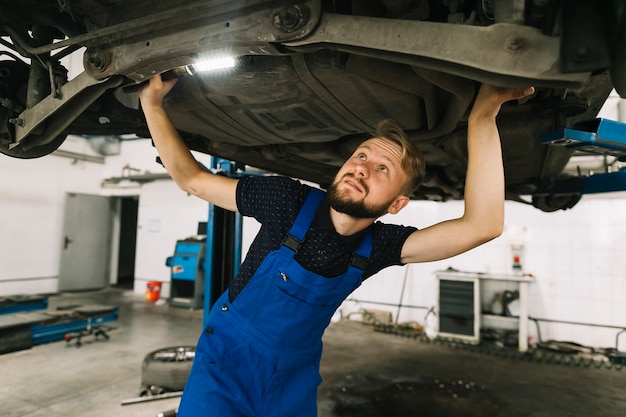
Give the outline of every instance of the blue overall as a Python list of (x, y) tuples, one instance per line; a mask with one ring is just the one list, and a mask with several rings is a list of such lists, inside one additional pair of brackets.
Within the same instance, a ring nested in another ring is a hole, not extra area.
[(368, 232), (362, 240), (347, 271), (338, 277), (327, 278), (304, 269), (294, 259), (299, 243), (303, 241), (313, 219), (315, 211), (324, 194), (318, 190), (312, 189), (282, 245), (266, 257), (250, 281), (233, 302), (229, 301), (228, 290), (217, 300), (209, 316), (207, 326), (198, 343), (194, 363), (182, 397), (177, 417), (227, 416), (232, 417), (317, 417), (317, 389), (321, 381), (319, 367), (322, 351), (322, 336), (334, 313), (345, 298), (361, 284), (364, 265), (371, 252), (372, 230)]

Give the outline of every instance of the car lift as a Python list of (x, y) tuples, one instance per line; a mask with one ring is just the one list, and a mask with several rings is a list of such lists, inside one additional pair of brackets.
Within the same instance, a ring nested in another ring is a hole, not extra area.
[(0, 315), (11, 314), (21, 312), (44, 310), (48, 308), (48, 297), (43, 295), (17, 295), (15, 296), (0, 297)]
[(119, 312), (117, 307), (102, 305), (89, 305), (83, 306), (60, 307), (55, 310), (27, 311), (15, 312), (8, 314), (0, 315), (0, 354), (32, 348), (32, 346), (66, 339), (68, 345), (71, 340), (77, 340), (77, 346), (80, 346), (80, 339), (87, 335), (104, 336), (112, 328), (104, 325), (118, 319)]
[[(600, 118), (575, 123), (571, 129), (559, 129), (541, 135), (540, 142), (547, 145), (559, 146), (591, 155), (609, 155), (617, 157), (621, 161), (626, 161), (626, 124)], [(616, 171), (568, 178), (557, 180), (548, 191), (549, 194), (587, 194), (602, 193), (626, 190), (626, 167)]]
[[(204, 282), (203, 318), (205, 325), (212, 306), (234, 278), (238, 271), (242, 256), (242, 232), (243, 218), (240, 213), (226, 210), (209, 203), (205, 256), (203, 266), (205, 275)], [(242, 178), (256, 174), (245, 172), (245, 166), (228, 160), (212, 157), (210, 171), (218, 175), (223, 175), (233, 178)]]

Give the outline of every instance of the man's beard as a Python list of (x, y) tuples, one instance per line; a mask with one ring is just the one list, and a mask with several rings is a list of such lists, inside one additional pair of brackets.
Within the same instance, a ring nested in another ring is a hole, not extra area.
[[(388, 208), (393, 201), (393, 200), (386, 204), (382, 204), (377, 206), (367, 206), (363, 200), (354, 201), (344, 197), (344, 196), (338, 188), (337, 185), (342, 181), (336, 181), (328, 187), (327, 196), (330, 206), (338, 212), (346, 214), (354, 218), (361, 219), (366, 219), (377, 218), (387, 214)], [(366, 185), (361, 182), (355, 177), (347, 173), (342, 179), (348, 176), (357, 181), (368, 195), (369, 191)]]

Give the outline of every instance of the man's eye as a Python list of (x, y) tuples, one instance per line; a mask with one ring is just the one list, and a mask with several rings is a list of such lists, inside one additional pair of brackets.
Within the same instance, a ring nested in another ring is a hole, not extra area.
[(359, 154), (358, 157), (359, 159), (364, 160), (366, 159), (366, 156), (363, 154)]
[(378, 169), (381, 169), (379, 170), (385, 173), (388, 173), (388, 168), (386, 166), (382, 166)]

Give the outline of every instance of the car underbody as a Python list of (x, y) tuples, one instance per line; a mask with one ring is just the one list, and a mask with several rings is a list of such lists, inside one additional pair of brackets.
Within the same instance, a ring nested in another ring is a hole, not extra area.
[[(480, 83), (519, 87), (533, 85), (537, 91), (532, 97), (504, 105), (498, 119), (504, 157), (507, 199), (529, 203), (546, 212), (570, 208), (580, 200), (580, 193), (555, 194), (551, 192), (554, 182), (569, 175), (566, 168), (577, 155), (571, 149), (540, 144), (540, 134), (595, 117), (614, 87), (623, 97), (626, 92), (624, 33), (625, 6), (619, 1), (497, 0), (400, 0), (192, 1), (188, 2), (135, 0), (1, 0), (0, 33), (5, 51), (0, 57), (0, 152), (16, 158), (39, 158), (56, 150), (68, 135), (127, 135), (150, 137), (137, 98), (137, 86), (155, 74), (176, 74), (180, 79), (165, 102), (169, 116), (191, 149), (265, 170), (318, 183), (324, 187), (360, 141), (374, 132), (377, 122), (393, 118), (426, 155), (427, 177), (412, 199), (444, 201), (463, 198), (467, 156), (467, 117)], [(226, 55), (235, 57), (236, 66), (229, 70), (206, 72), (190, 71), (198, 59)], [(84, 72), (70, 80), (61, 61), (70, 54), (83, 54)]]

